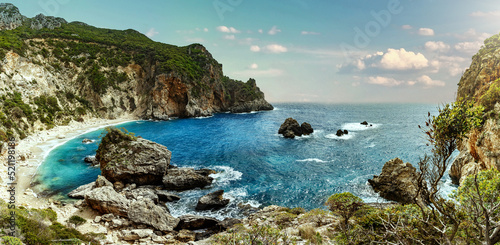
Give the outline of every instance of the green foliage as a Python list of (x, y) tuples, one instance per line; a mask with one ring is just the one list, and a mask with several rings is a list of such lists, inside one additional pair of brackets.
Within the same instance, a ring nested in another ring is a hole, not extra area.
[(8, 236), (4, 236), (2, 237), (1, 238), (2, 244), (9, 245), (21, 245), (23, 244), (21, 240), (19, 238)]
[(86, 223), (86, 219), (83, 218), (79, 216), (75, 215), (74, 215), (70, 217), (67, 222), (75, 225), (76, 226), (82, 225), (82, 224)]
[(222, 245), (231, 244), (260, 244), (264, 245), (271, 244), (282, 244), (286, 245), (291, 244), (296, 244), (296, 242), (288, 237), (285, 233), (278, 229), (268, 226), (264, 226), (254, 225), (250, 228), (246, 228), (240, 225), (236, 225), (236, 227), (229, 230), (224, 234), (218, 234), (213, 236), (213, 240), (212, 244)]
[(344, 226), (347, 227), (349, 219), (357, 212), (363, 207), (363, 200), (349, 192), (345, 192), (343, 193), (338, 193), (333, 195), (329, 197), (325, 204), (331, 211), (341, 216), (343, 219)]
[(489, 88), (485, 93), (479, 100), (482, 106), (484, 106), (484, 110), (485, 112), (489, 112), (493, 110), (496, 103), (500, 101), (500, 79), (497, 79), (490, 84)]

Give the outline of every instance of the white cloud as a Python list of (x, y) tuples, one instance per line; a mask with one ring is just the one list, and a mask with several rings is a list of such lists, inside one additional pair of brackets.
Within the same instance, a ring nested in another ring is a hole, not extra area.
[(427, 28), (420, 28), (418, 34), (424, 36), (434, 36), (434, 34), (435, 34), (433, 29)]
[(447, 44), (441, 41), (436, 41), (438, 42), (433, 41), (429, 41), (425, 43), (425, 46), (426, 50), (433, 51), (443, 52), (447, 52), (450, 48), (450, 45)]
[(471, 28), (462, 34), (454, 34), (455, 37), (464, 40), (470, 40), (483, 41), (491, 36), (491, 34), (487, 33), (481, 33), (477, 32), (474, 28)]
[(203, 30), (204, 32), (208, 32), (210, 30), (208, 28), (204, 28)]
[(456, 50), (467, 54), (473, 54), (477, 53), (483, 44), (483, 42), (479, 41), (475, 41), (473, 42), (463, 42), (457, 43), (454, 47)]
[(276, 27), (278, 26), (273, 26), (268, 32), (269, 35), (274, 35), (282, 31)]
[(261, 48), (260, 47), (256, 45), (252, 45), (250, 48), (251, 51), (254, 52), (260, 52)]
[(224, 39), (231, 40), (235, 40), (235, 35), (226, 35), (225, 34)]
[(349, 63), (340, 65), (339, 67), (340, 71), (362, 71), (366, 69), (371, 68), (380, 69), (390, 71), (417, 70), (424, 68), (429, 66), (429, 62), (423, 54), (410, 51), (407, 51), (403, 48), (399, 49), (388, 49), (385, 53), (380, 51), (374, 54), (371, 54)]
[(404, 25), (400, 27), (403, 29), (406, 30), (414, 29), (413, 28), (411, 25)]
[(239, 33), (242, 32), (238, 30), (233, 27), (219, 26), (216, 29), (217, 31), (225, 33)]
[(410, 81), (398, 80), (394, 78), (388, 77), (378, 76), (374, 76), (368, 77), (368, 81), (366, 81), (370, 84), (378, 85), (388, 87), (401, 86), (405, 85), (410, 86), (421, 85), (424, 89), (428, 89), (434, 87), (441, 87), (445, 86), (445, 82), (438, 80), (434, 80), (428, 76), (427, 75), (423, 75), (414, 80), (415, 81)]
[(369, 77), (368, 79), (368, 83), (378, 85), (389, 87), (401, 85), (403, 82), (397, 80), (393, 78), (384, 77), (380, 76), (375, 76), (377, 77)]
[(386, 53), (382, 57), (380, 61), (380, 67), (387, 70), (402, 70), (421, 69), (428, 66), (428, 61), (423, 54), (419, 53), (415, 53), (410, 51), (407, 51), (403, 48), (398, 50), (394, 49), (388, 49)]
[(311, 31), (303, 31), (302, 30), (301, 35), (320, 35), (320, 33)]
[(160, 33), (154, 29), (156, 28), (151, 28), (151, 30), (150, 28), (146, 34), (147, 37), (151, 38), (157, 35), (158, 34)]
[(470, 14), (471, 17), (500, 17), (500, 11), (493, 11), (485, 12), (479, 11), (475, 11)]
[(266, 50), (272, 53), (283, 53), (288, 51), (289, 50), (285, 47), (281, 45), (277, 44), (271, 44), (266, 46)]
[(249, 68), (254, 70), (257, 69), (258, 69), (258, 65), (255, 63), (254, 63), (250, 65)]
[(422, 75), (415, 80), (417, 81), (412, 81), (408, 82), (409, 85), (418, 84), (422, 85), (425, 89), (431, 88), (434, 87), (441, 87), (445, 86), (445, 82), (438, 80), (434, 80), (428, 76), (426, 75)]
[(257, 31), (262, 34), (264, 32), (262, 31), (264, 30), (260, 29)]

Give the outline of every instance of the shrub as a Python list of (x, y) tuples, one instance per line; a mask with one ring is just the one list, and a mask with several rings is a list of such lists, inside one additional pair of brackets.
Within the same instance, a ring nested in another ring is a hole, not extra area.
[(2, 238), (1, 236), (2, 244), (9, 245), (21, 245), (23, 244), (21, 240), (19, 238), (8, 236), (3, 236)]
[(329, 207), (330, 211), (334, 212), (342, 217), (344, 227), (347, 227), (349, 219), (364, 206), (362, 199), (348, 192), (343, 193), (338, 193), (333, 195), (329, 197), (325, 205)]
[(70, 217), (67, 222), (75, 225), (76, 226), (82, 225), (82, 224), (86, 223), (86, 219), (83, 218), (79, 216), (75, 215), (74, 215)]

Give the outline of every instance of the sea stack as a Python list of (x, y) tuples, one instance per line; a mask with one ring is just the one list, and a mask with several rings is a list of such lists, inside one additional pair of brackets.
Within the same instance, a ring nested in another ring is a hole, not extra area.
[(295, 119), (291, 118), (287, 118), (284, 123), (280, 126), (278, 133), (283, 135), (286, 138), (294, 138), (297, 136), (308, 135), (314, 132), (313, 128), (312, 127), (309, 123), (305, 122), (300, 125), (299, 124)]

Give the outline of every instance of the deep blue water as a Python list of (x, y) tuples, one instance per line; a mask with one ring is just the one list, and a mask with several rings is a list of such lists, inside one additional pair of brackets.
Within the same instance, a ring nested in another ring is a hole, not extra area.
[[(213, 117), (200, 119), (183, 119), (157, 122), (151, 121), (140, 121), (123, 124), (119, 126), (145, 138), (164, 145), (173, 153), (171, 164), (198, 168), (206, 167), (221, 171), (214, 176), (216, 180), (209, 189), (181, 192), (182, 200), (175, 204), (168, 204), (174, 216), (186, 213), (193, 213), (198, 198), (207, 193), (219, 189), (224, 189), (227, 197), (233, 199), (231, 208), (219, 211), (216, 215), (229, 216), (238, 216), (238, 210), (234, 206), (238, 203), (249, 203), (253, 205), (263, 205), (274, 204), (292, 207), (299, 206), (309, 209), (320, 208), (328, 197), (335, 193), (349, 191), (361, 197), (366, 201), (378, 201), (377, 196), (366, 183), (375, 174), (379, 174), (385, 162), (396, 157), (413, 164), (428, 150), (424, 136), (418, 126), (425, 121), (427, 112), (436, 113), (436, 105), (420, 104), (379, 104), (347, 105), (297, 104), (276, 104), (276, 110), (263, 112), (240, 114), (217, 114)], [(74, 138), (53, 150), (39, 168), (37, 177), (43, 184), (43, 188), (57, 191), (63, 195), (77, 187), (95, 180), (100, 170), (83, 162), (85, 155), (94, 155), (103, 129)], [(297, 138), (293, 140), (284, 138), (277, 134), (279, 127), (287, 117), (293, 117), (300, 123), (305, 121), (311, 124), (315, 131), (311, 136)], [(338, 129), (348, 129), (349, 135), (338, 138), (335, 134)], [(90, 144), (81, 144), (84, 137), (97, 141)], [(372, 124), (371, 128), (359, 124), (365, 120)]]

